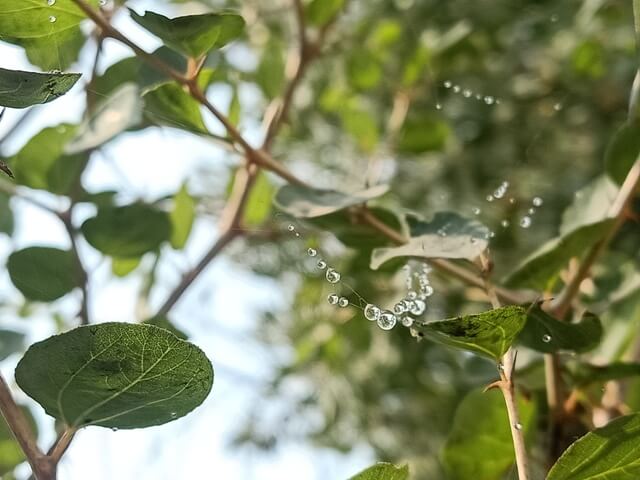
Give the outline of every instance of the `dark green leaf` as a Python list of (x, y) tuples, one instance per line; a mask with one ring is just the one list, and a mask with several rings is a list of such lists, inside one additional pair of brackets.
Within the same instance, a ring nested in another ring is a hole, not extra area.
[(554, 353), (562, 350), (583, 353), (589, 351), (598, 346), (602, 337), (602, 326), (598, 317), (588, 312), (584, 314), (580, 322), (576, 323), (571, 323), (558, 320), (547, 313), (537, 305), (528, 309), (526, 325), (520, 333), (518, 341), (524, 345), (539, 352)]
[(65, 153), (72, 154), (93, 149), (102, 145), (129, 128), (140, 123), (142, 119), (142, 103), (138, 87), (132, 83), (126, 83), (121, 86), (97, 107), (91, 118), (87, 119), (78, 127), (76, 135), (65, 147)]
[(203, 121), (199, 103), (185, 91), (181, 86), (176, 83), (166, 83), (147, 91), (143, 97), (145, 105), (145, 112), (151, 121), (160, 125), (167, 125), (176, 128), (181, 128), (196, 133), (207, 134), (208, 131)]
[(573, 378), (579, 385), (585, 385), (595, 383), (603, 383), (612, 380), (618, 380), (636, 376), (640, 376), (640, 363), (635, 363), (615, 362), (607, 365), (578, 364), (575, 369), (571, 372)]
[(44, 408), (48, 414), (73, 427), (93, 425), (115, 428), (138, 428), (163, 424), (184, 416), (200, 405), (209, 394), (213, 381), (213, 370), (209, 361), (199, 348), (178, 338), (167, 330), (150, 325), (119, 323), (104, 323), (99, 325), (83, 326), (32, 345), (17, 365), (15, 375), (18, 385)]
[(305, 15), (310, 23), (314, 25), (322, 25), (328, 22), (340, 11), (344, 4), (344, 0), (312, 0), (306, 9)]
[(241, 35), (244, 29), (244, 21), (242, 17), (236, 14), (228, 13), (209, 13), (198, 15), (190, 15), (170, 19), (162, 15), (147, 11), (142, 17), (130, 9), (131, 17), (140, 25), (163, 40), (166, 45), (189, 57), (197, 58), (215, 48), (220, 48), (237, 38)]
[(195, 217), (195, 213), (196, 203), (189, 193), (186, 184), (183, 184), (179, 191), (175, 195), (173, 201), (173, 208), (169, 215), (172, 226), (172, 231), (170, 241), (173, 248), (180, 249), (184, 247), (191, 231)]
[(626, 416), (617, 418), (604, 427), (596, 429), (579, 439), (568, 448), (552, 468), (546, 480), (593, 480), (600, 479), (623, 480), (635, 480), (640, 477), (640, 450), (637, 446), (640, 442), (640, 412)]
[(25, 297), (31, 300), (50, 302), (67, 294), (77, 286), (75, 271), (75, 265), (72, 252), (48, 247), (30, 247), (12, 253), (8, 258), (7, 267), (12, 282)]
[(527, 258), (504, 280), (506, 286), (517, 288), (529, 288), (541, 291), (551, 290), (559, 273), (568, 263), (570, 258), (581, 256), (587, 249), (601, 238), (611, 225), (611, 221), (607, 220), (592, 225), (584, 226), (563, 237), (554, 238), (546, 243)]
[(407, 215), (406, 219), (410, 232), (410, 237), (407, 243), (398, 247), (380, 248), (373, 251), (371, 259), (371, 268), (376, 269), (389, 260), (400, 257), (439, 258), (466, 259), (473, 261), (488, 247), (489, 229), (476, 220), (467, 219), (453, 212), (438, 212), (429, 223), (413, 215)]
[(618, 130), (612, 139), (605, 154), (605, 166), (607, 174), (618, 184), (622, 184), (632, 166), (640, 154), (640, 126), (636, 123), (627, 123)]
[[(484, 393), (478, 389), (468, 394), (460, 403), (457, 408), (450, 433), (442, 453), (443, 461), (448, 480), (491, 479), (499, 479), (511, 466), (515, 461), (509, 421), (502, 396), (497, 390), (490, 390)], [(535, 428), (535, 410), (532, 402), (518, 395), (517, 402), (523, 431), (525, 435)]]
[(166, 316), (161, 315), (157, 315), (144, 321), (143, 323), (153, 325), (168, 330), (179, 338), (185, 340), (187, 339), (187, 335), (181, 330), (176, 327)]
[(0, 361), (15, 353), (23, 351), (24, 346), (24, 333), (18, 332), (12, 330), (0, 329)]
[(55, 73), (55, 72), (46, 73), (30, 72), (0, 68), (0, 106), (15, 108), (25, 108), (37, 104), (42, 104), (50, 102), (65, 94), (73, 87), (80, 77), (80, 74)]
[(466, 315), (440, 321), (424, 323), (415, 323), (412, 329), (414, 336), (429, 338), (443, 344), (470, 351), (495, 360), (499, 361), (509, 348), (525, 324), (527, 319), (525, 309), (518, 306), (507, 306), (473, 315)]
[(155, 250), (164, 242), (169, 240), (171, 233), (171, 225), (167, 214), (145, 204), (138, 203), (122, 207), (100, 208), (96, 216), (85, 221), (81, 229), (87, 241), (95, 248), (104, 253), (118, 258), (131, 257), (138, 257), (147, 252)]
[(350, 480), (408, 480), (409, 476), (409, 470), (407, 465), (402, 466), (398, 466), (388, 463), (384, 463), (380, 462), (362, 471), (349, 479)]
[(400, 131), (398, 140), (397, 147), (400, 152), (412, 154), (418, 154), (431, 151), (438, 151), (443, 149), (450, 134), (450, 129), (447, 123), (446, 123), (439, 118), (431, 115), (424, 115), (417, 117), (411, 116), (405, 122)]
[(10, 197), (6, 194), (4, 192), (0, 192), (0, 233), (5, 233), (9, 235), (13, 234), (14, 224), (14, 218), (13, 213), (11, 209), (10, 202)]
[(324, 189), (315, 189), (294, 185), (285, 185), (275, 194), (274, 203), (278, 208), (291, 215), (298, 218), (314, 218), (324, 216), (368, 201), (381, 196), (388, 191), (388, 186), (380, 185), (361, 191), (348, 194), (334, 190)]
[[(56, 0), (55, 4), (49, 6), (47, 1), (27, 0), (0, 0), (0, 33), (4, 36), (15, 38), (44, 38), (61, 33), (79, 24), (86, 16), (73, 0)], [(87, 4), (95, 8), (99, 6), (99, 0), (87, 0)]]

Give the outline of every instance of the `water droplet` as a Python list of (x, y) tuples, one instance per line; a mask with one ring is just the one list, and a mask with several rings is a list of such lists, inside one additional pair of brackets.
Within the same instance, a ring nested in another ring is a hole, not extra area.
[(418, 297), (417, 292), (413, 291), (409, 291), (407, 295), (407, 299), (412, 300), (414, 300)]
[(539, 207), (543, 205), (543, 199), (540, 197), (534, 197), (532, 201), (532, 203), (535, 207)]
[(455, 93), (459, 93), (461, 91), (461, 87), (457, 85), (454, 85), (453, 88), (453, 92)]
[(172, 418), (176, 418), (177, 416), (177, 412), (171, 412), (170, 415)]
[(534, 208), (529, 208), (528, 213), (530, 215), (534, 215), (536, 213), (536, 209)]
[(555, 103), (553, 107), (556, 112), (561, 111), (563, 107), (562, 103)]
[(503, 228), (507, 228), (509, 225), (509, 221), (507, 220), (503, 220), (501, 221), (501, 225)]
[(481, 211), (481, 209), (477, 207), (474, 207), (472, 210), (473, 214), (476, 215), (480, 215)]
[(406, 327), (411, 327), (413, 324), (414, 323), (414, 319), (412, 317), (408, 316), (405, 316), (401, 318), (401, 324)]
[(434, 291), (433, 287), (430, 286), (430, 285), (426, 285), (421, 289), (423, 294), (427, 297), (433, 295)]
[(464, 89), (462, 93), (465, 98), (470, 98), (472, 95), (472, 91), (468, 89)]
[(55, 5), (56, 1), (57, 0), (47, 0), (47, 4), (48, 6), (52, 6)]
[(308, 248), (307, 252), (309, 256), (314, 257), (317, 255), (317, 251), (316, 250), (312, 248)]
[(476, 99), (481, 101), (483, 98), (484, 97), (480, 94), (476, 94), (475, 97)]
[(446, 235), (447, 235), (445, 230), (441, 228), (437, 231), (438, 235), (442, 237), (446, 237)]
[(300, 233), (299, 232), (295, 232), (295, 236), (298, 237), (300, 237)]
[(530, 217), (528, 216), (524, 216), (520, 221), (520, 226), (523, 228), (528, 228), (530, 227), (532, 222)]
[(325, 261), (321, 260), (320, 259), (317, 263), (317, 267), (322, 270), (323, 270), (327, 267), (327, 263)]
[(489, 105), (493, 105), (495, 101), (494, 97), (490, 96), (485, 96), (484, 99), (485, 104)]
[(544, 343), (548, 343), (550, 342), (552, 338), (551, 335), (547, 334), (546, 334), (544, 335), (543, 335), (542, 339)]
[(340, 297), (338, 303), (339, 306), (345, 308), (343, 307), (347, 307), (349, 304), (349, 302), (347, 298), (345, 297)]
[(503, 198), (506, 192), (506, 186), (505, 188), (502, 184), (500, 187), (496, 189), (493, 193), (493, 197), (499, 199)]
[(488, 202), (493, 202), (494, 200), (494, 199), (493, 195), (487, 195), (486, 200)]
[(293, 232), (295, 229), (294, 225), (290, 224), (289, 224), (287, 228), (289, 230), (287, 231)]
[(452, 85), (453, 85), (451, 81), (446, 81), (443, 83), (444, 87), (448, 89), (452, 87)]
[(57, 19), (56, 17), (52, 15), (53, 16), (49, 16), (49, 19), (48, 19), (50, 23), (55, 23)]
[(392, 313), (385, 310), (380, 316), (377, 321), (378, 326), (383, 330), (390, 330), (396, 325), (397, 321), (397, 317)]
[(516, 203), (516, 199), (512, 197), (510, 199), (509, 197), (509, 202), (510, 204), (514, 204)]
[(400, 303), (396, 303), (393, 308), (393, 312), (397, 315), (400, 315), (404, 313), (405, 311), (405, 306), (403, 303), (399, 302)]
[(381, 314), (381, 312), (380, 308), (375, 305), (371, 304), (367, 304), (364, 310), (364, 315), (367, 320), (373, 321), (377, 321), (379, 318)]
[(328, 268), (325, 275), (326, 279), (329, 283), (335, 284), (336, 283), (340, 280), (341, 276), (339, 272), (338, 272), (332, 268)]
[(118, 429), (117, 427), (111, 427), (111, 431), (115, 432), (119, 430)]
[(520, 422), (514, 424), (514, 428), (517, 430), (522, 430), (523, 426)]
[(558, 22), (559, 18), (560, 17), (556, 14), (552, 14), (554, 15), (551, 15), (550, 20), (551, 23), (555, 23)]
[(327, 298), (328, 303), (332, 305), (334, 305), (338, 304), (339, 298), (337, 294), (330, 294)]
[(426, 303), (422, 300), (418, 299), (412, 302), (413, 304), (411, 310), (410, 308), (410, 313), (415, 316), (422, 315), (426, 309)]
[(442, 109), (442, 105), (439, 103), (438, 102), (435, 106), (435, 107), (437, 110), (441, 110)]
[(489, 238), (494, 238), (495, 236), (496, 235), (494, 231), (490, 231), (489, 234)]
[(107, 0), (99, 0), (99, 5), (101, 6), (105, 6), (107, 2)]

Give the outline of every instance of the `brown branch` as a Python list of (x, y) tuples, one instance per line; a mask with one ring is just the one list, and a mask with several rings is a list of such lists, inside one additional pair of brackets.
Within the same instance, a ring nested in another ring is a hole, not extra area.
[(81, 306), (79, 314), (81, 325), (86, 325), (90, 323), (89, 312), (88, 275), (82, 263), (75, 238), (76, 232), (72, 223), (72, 214), (74, 203), (67, 211), (56, 214), (63, 224), (70, 240), (71, 246), (71, 250), (75, 266), (76, 275), (81, 291)]
[(48, 452), (47, 455), (53, 464), (57, 466), (60, 460), (70, 445), (77, 431), (77, 429), (73, 427), (67, 427), (62, 433), (56, 440)]

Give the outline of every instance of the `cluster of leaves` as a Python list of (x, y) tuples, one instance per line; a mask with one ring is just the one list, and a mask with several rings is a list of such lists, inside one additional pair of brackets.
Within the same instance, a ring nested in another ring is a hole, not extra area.
[[(313, 0), (303, 5), (308, 28), (320, 35), (342, 10), (348, 9), (335, 34), (306, 85), (312, 94), (297, 106), (276, 150), (312, 172), (327, 172), (325, 185), (274, 187), (272, 178), (260, 173), (250, 196), (242, 225), (272, 227), (270, 202), (319, 234), (307, 240), (323, 245), (330, 233), (346, 248), (335, 262), (354, 289), (383, 304), (398, 294), (396, 267), (407, 258), (454, 260), (470, 270), (487, 248), (496, 219), (508, 219), (513, 227), (500, 229), (492, 243), (498, 275), (507, 287), (554, 295), (563, 289), (571, 259), (581, 259), (613, 226), (609, 207), (640, 150), (637, 121), (631, 115), (605, 151), (612, 125), (623, 125), (626, 87), (636, 67), (630, 54), (629, 6), (603, 5), (593, 8), (521, 0), (488, 7), (477, 2), (372, 2), (351, 9), (340, 0)], [(519, 382), (522, 429), (532, 443), (545, 422), (544, 387), (540, 382), (543, 353), (573, 353), (562, 372), (587, 413), (599, 406), (598, 386), (605, 381), (638, 376), (640, 364), (622, 361), (636, 335), (640, 298), (638, 229), (624, 227), (594, 277), (594, 285), (580, 297), (587, 312), (567, 322), (552, 317), (535, 302), (483, 311), (476, 289), (462, 290), (441, 277), (434, 279), (439, 295), (430, 305), (428, 320), (415, 323), (411, 334), (376, 332), (357, 310), (333, 312), (321, 302), (326, 286), (316, 275), (303, 276), (291, 312), (277, 312), (279, 322), (264, 320), (264, 339), (292, 342), (296, 355), (275, 380), (274, 395), (290, 375), (304, 375), (316, 389), (310, 398), (298, 399), (299, 415), (322, 413), (323, 426), (304, 433), (319, 443), (346, 450), (364, 438), (382, 459), (412, 462), (415, 478), (501, 478), (514, 463), (510, 431), (501, 397), (477, 389), (495, 376), (495, 365), (512, 345), (529, 355)], [(62, 124), (41, 130), (13, 156), (1, 160), (10, 167), (20, 191), (38, 190), (69, 199), (70, 210), (56, 213), (72, 235), (69, 249), (38, 245), (14, 251), (6, 262), (11, 281), (28, 301), (52, 302), (85, 287), (86, 279), (75, 246), (76, 236), (111, 260), (114, 275), (136, 274), (144, 255), (160, 259), (164, 248), (185, 248), (199, 204), (185, 184), (170, 199), (119, 204), (117, 192), (88, 192), (81, 181), (94, 152), (123, 133), (163, 124), (230, 145), (230, 139), (209, 132), (198, 102), (166, 73), (133, 56), (117, 61), (90, 81), (88, 113), (80, 125)], [(214, 378), (210, 363), (196, 346), (178, 337), (168, 318), (159, 315), (140, 325), (113, 323), (80, 327), (30, 346), (15, 370), (19, 387), (70, 428), (92, 425), (131, 429), (163, 423), (187, 414), (206, 398)], [(227, 11), (171, 18), (152, 12), (127, 12), (134, 22), (164, 42), (152, 55), (183, 75), (199, 63), (198, 87), (204, 91), (215, 84), (230, 85), (234, 93), (227, 113), (232, 125), (261, 119), (241, 108), (237, 91), (256, 84), (265, 105), (284, 91), (286, 50), (295, 34), (284, 16), (269, 14), (266, 2), (248, 0), (242, 4), (256, 19), (248, 28), (241, 16)], [(87, 41), (79, 25), (85, 16), (72, 0), (33, 7), (29, 1), (0, 0), (1, 39), (21, 45), (34, 67), (68, 69)], [(638, 414), (632, 414), (591, 432), (568, 449), (548, 475), (555, 480), (635, 472)], [(0, 70), (0, 106), (23, 108), (52, 101), (77, 86), (79, 74)], [(246, 239), (245, 246), (267, 250), (252, 266), (257, 273), (275, 276), (294, 270), (292, 258), (280, 256), (281, 244), (266, 236)], [(515, 202), (502, 202), (480, 220), (464, 214), (507, 176), (511, 179)], [(519, 206), (544, 188), (545, 208), (537, 213), (535, 231), (518, 229)], [(257, 58), (255, 70), (234, 69), (232, 53), (220, 49), (232, 41), (243, 42)], [(409, 470), (382, 463), (357, 475), (354, 479), (405, 480)], [(443, 79), (501, 99), (500, 107), (454, 95), (443, 87)], [(11, 235), (14, 221), (6, 194), (0, 194), (0, 230)], [(22, 339), (17, 332), (1, 332), (3, 354), (22, 351)], [(259, 423), (240, 433), (242, 440), (260, 443), (260, 436), (277, 428)], [(77, 226), (72, 212), (80, 204), (94, 205), (96, 213)], [(409, 240), (399, 247), (381, 232), (385, 228), (403, 233)], [(6, 434), (9, 461), (7, 471), (22, 459)], [(361, 225), (362, 215), (374, 215), (384, 228)], [(52, 41), (62, 53), (54, 64), (47, 50)], [(589, 353), (597, 352), (607, 363), (596, 368)], [(281, 264), (270, 268), (260, 261), (278, 256)], [(586, 414), (577, 420), (586, 431), (590, 425)], [(587, 451), (602, 452), (586, 462)]]

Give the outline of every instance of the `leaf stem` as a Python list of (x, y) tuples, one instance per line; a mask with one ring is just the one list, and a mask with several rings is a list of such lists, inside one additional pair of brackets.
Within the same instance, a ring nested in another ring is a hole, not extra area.
[(74, 437), (77, 431), (77, 429), (73, 427), (67, 427), (57, 439), (53, 445), (48, 452), (48, 456), (55, 465), (57, 465), (68, 448)]

